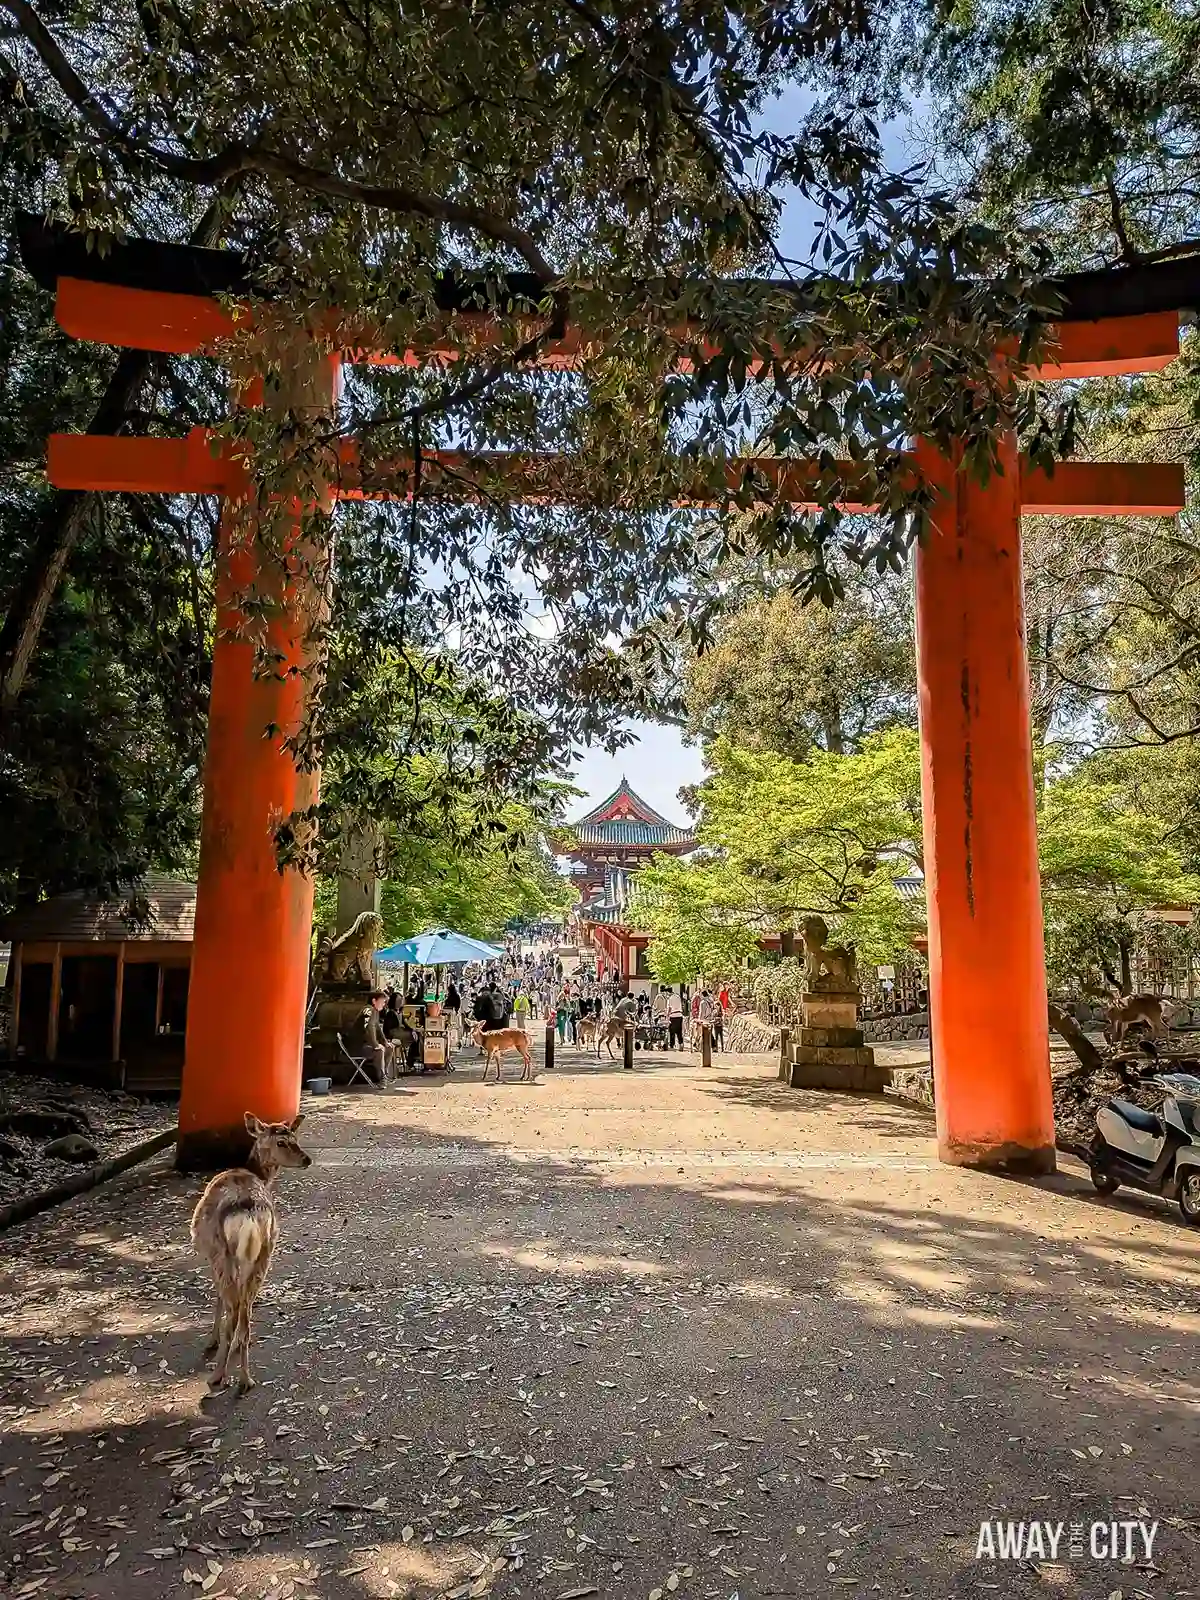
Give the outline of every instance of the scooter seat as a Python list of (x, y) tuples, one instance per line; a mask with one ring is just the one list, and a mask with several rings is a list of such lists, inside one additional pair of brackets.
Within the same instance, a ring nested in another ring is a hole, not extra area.
[(1113, 1110), (1130, 1126), (1144, 1132), (1160, 1136), (1163, 1131), (1162, 1123), (1157, 1115), (1146, 1111), (1131, 1103), (1114, 1097), (1109, 1102), (1109, 1107)]

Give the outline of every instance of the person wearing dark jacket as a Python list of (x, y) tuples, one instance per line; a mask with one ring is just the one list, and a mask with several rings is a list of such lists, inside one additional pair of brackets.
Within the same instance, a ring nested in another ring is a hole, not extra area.
[(509, 1010), (503, 994), (495, 983), (491, 982), (484, 986), (476, 998), (473, 1013), (475, 1020), (481, 1024), (485, 1032), (509, 1027)]
[(491, 1000), (492, 1016), (491, 1027), (497, 1029), (504, 1029), (510, 1027), (511, 1007), (508, 989), (493, 985), (491, 992)]

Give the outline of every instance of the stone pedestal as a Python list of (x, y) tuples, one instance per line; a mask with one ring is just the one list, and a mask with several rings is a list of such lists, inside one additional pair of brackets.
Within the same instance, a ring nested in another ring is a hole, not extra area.
[(320, 1075), (332, 1077), (335, 1083), (347, 1081), (353, 1069), (338, 1047), (337, 1034), (341, 1033), (351, 1051), (355, 1050), (355, 1029), (358, 1021), (369, 1002), (371, 988), (358, 982), (353, 984), (323, 984), (306, 1036), (304, 1058), (304, 1077)]
[(857, 991), (832, 990), (812, 990), (801, 998), (805, 1023), (791, 1041), (788, 1080), (791, 1087), (880, 1093), (890, 1080), (890, 1069), (876, 1065), (873, 1050), (865, 1046), (863, 1032), (856, 1027), (858, 999)]

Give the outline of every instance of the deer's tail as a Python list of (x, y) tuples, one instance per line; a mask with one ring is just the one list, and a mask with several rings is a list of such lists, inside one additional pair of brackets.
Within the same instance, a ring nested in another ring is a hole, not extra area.
[(222, 1223), (222, 1232), (231, 1260), (236, 1262), (243, 1276), (257, 1263), (269, 1247), (269, 1229), (262, 1217), (253, 1212), (241, 1211), (227, 1216)]

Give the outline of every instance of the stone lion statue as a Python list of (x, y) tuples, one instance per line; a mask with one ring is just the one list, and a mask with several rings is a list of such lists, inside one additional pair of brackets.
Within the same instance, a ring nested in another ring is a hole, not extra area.
[(382, 943), (384, 928), (382, 917), (375, 912), (365, 911), (358, 916), (350, 928), (335, 940), (325, 934), (319, 944), (317, 962), (320, 977), (325, 981), (334, 983), (345, 982), (355, 971), (363, 983), (370, 985), (374, 980), (373, 963), (374, 952)]
[(822, 972), (826, 975), (825, 987), (836, 985), (848, 990), (857, 989), (857, 969), (855, 952), (851, 946), (828, 946), (829, 929), (820, 916), (810, 916), (805, 919), (802, 928), (806, 956), (805, 969), (806, 983), (809, 990), (814, 990), (821, 984)]

